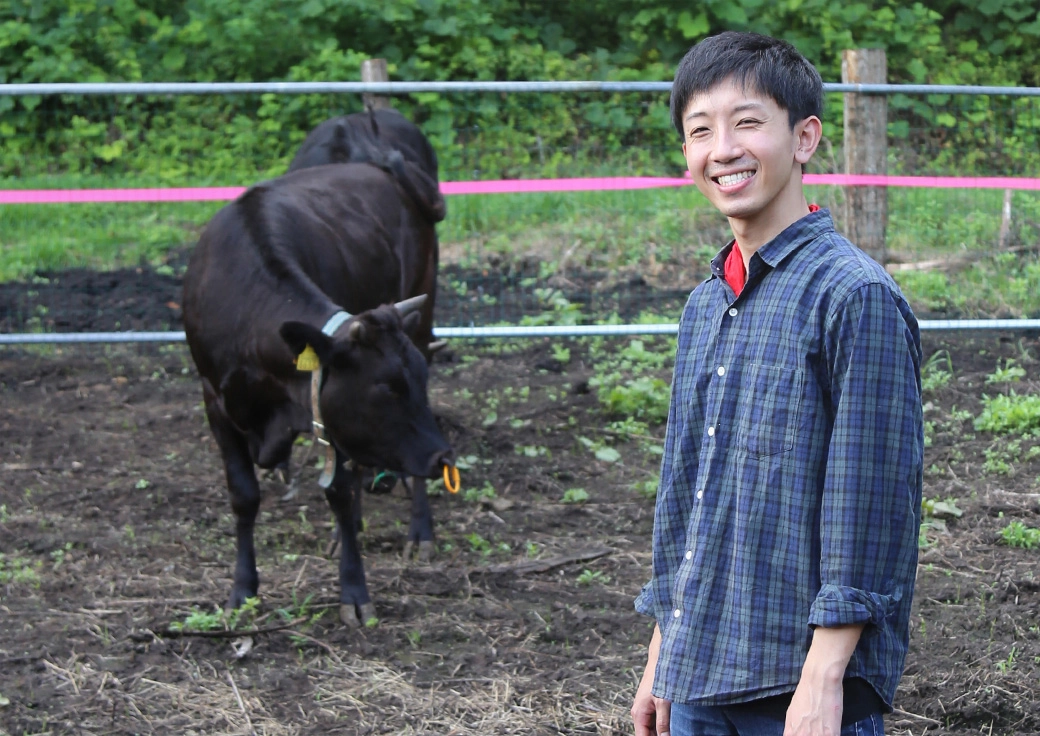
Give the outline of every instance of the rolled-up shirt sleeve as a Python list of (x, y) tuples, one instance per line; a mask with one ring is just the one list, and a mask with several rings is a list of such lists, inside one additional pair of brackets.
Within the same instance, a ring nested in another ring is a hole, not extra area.
[(820, 590), (811, 607), (808, 625), (827, 627), (865, 623), (865, 635), (871, 635), (871, 627), (885, 628), (899, 601), (912, 595), (916, 570), (921, 501), (920, 491), (923, 462), (923, 427), (920, 388), (920, 356), (917, 324), (902, 299), (884, 284), (869, 283), (850, 293), (831, 316), (826, 331), (826, 359), (830, 375), (830, 395), (833, 425), (828, 449), (820, 514)]
[(634, 606), (637, 613), (649, 616), (656, 616), (656, 610), (653, 597), (652, 583), (647, 583), (642, 588), (640, 592), (634, 600)]

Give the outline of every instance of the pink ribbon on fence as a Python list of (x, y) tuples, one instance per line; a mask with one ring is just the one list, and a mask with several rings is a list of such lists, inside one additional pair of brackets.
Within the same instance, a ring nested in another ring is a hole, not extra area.
[[(225, 201), (238, 197), (246, 187), (189, 187), (184, 188), (71, 189), (53, 190), (0, 190), (0, 204), (156, 202)], [(689, 176), (681, 177), (612, 177), (442, 182), (440, 187), (442, 194), (451, 195), (633, 190), (683, 186), (693, 184)], [(882, 186), (940, 188), (1040, 190), (1040, 178), (900, 176), (849, 174), (806, 174), (803, 179), (805, 184), (813, 186)]]

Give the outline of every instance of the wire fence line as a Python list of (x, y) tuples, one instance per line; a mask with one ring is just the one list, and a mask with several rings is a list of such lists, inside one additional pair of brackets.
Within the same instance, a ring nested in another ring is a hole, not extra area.
[[(240, 82), (230, 83), (208, 82), (141, 83), (26, 83), (0, 84), (0, 96), (54, 95), (59, 94), (98, 95), (267, 94), (366, 94), (387, 95), (429, 93), (463, 93), (486, 92), (512, 93), (643, 92), (671, 92), (672, 82), (550, 81), (445, 81), (441, 82)], [(823, 83), (824, 93), (943, 95), (963, 95), (1040, 96), (1040, 87), (989, 86), (984, 85), (871, 84)]]

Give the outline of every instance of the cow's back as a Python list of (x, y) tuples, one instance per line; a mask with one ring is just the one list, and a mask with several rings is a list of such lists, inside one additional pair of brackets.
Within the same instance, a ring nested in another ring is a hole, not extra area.
[(283, 347), (267, 345), (283, 322), (339, 308), (356, 313), (417, 294), (436, 258), (436, 234), (389, 173), (363, 163), (307, 168), (255, 186), (219, 211), (203, 231), (185, 274), (183, 299), (185, 331), (199, 370), (213, 362), (213, 352), (230, 353), (233, 360), (264, 360), (253, 352), (267, 348), (277, 353)]
[(385, 108), (331, 118), (321, 123), (308, 134), (288, 168), (288, 172), (333, 163), (376, 163), (387, 150), (398, 150), (406, 161), (416, 164), (435, 181), (439, 180), (437, 156), (431, 144), (418, 126), (396, 110)]

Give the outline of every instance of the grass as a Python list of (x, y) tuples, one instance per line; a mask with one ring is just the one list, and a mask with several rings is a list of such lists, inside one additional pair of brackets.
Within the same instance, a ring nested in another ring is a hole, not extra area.
[[(708, 260), (730, 236), (726, 222), (693, 187), (646, 190), (450, 196), (447, 219), (439, 226), (443, 263), (477, 268), (496, 263), (538, 264), (539, 278), (565, 273), (568, 268), (638, 273), (652, 284), (690, 288), (708, 275)], [(1027, 246), (1024, 251), (994, 253), (1001, 222), (1002, 190), (892, 188), (889, 193), (888, 248), (902, 260), (966, 258), (969, 264), (959, 270), (900, 271), (895, 277), (917, 311), (967, 317), (1040, 316), (1040, 256), (1027, 248), (1040, 240), (1040, 193), (1014, 192), (1010, 245)], [(39, 271), (75, 267), (103, 270), (146, 264), (162, 267), (171, 251), (190, 246), (222, 202), (23, 205), (0, 205), (0, 282), (27, 279)], [(156, 181), (95, 176), (53, 177), (0, 181), (1, 188), (98, 188), (156, 186)], [(840, 188), (809, 186), (808, 198), (831, 208), (841, 229), (842, 195)], [(201, 184), (242, 185), (250, 181), (197, 182)]]

